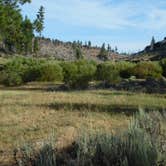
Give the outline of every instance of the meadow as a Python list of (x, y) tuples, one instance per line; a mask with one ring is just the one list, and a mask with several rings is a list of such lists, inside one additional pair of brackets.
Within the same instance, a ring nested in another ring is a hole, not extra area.
[(139, 108), (146, 109), (149, 111), (157, 109), (162, 110), (166, 110), (166, 95), (156, 94), (149, 94), (119, 91), (104, 90), (60, 91), (49, 90), (54, 88), (55, 84), (37, 83), (31, 83), (18, 87), (1, 87), (0, 94), (0, 165), (4, 165), (10, 161), (12, 161), (12, 155), (14, 149), (26, 143), (40, 144), (42, 142), (52, 137), (57, 137), (57, 148), (63, 148), (71, 144), (77, 137), (80, 133), (85, 132), (90, 133), (98, 131), (103, 131), (109, 133), (119, 133), (127, 128), (132, 116)]

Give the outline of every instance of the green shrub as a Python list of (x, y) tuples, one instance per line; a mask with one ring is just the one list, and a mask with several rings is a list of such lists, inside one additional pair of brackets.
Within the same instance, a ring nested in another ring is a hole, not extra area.
[(160, 64), (163, 70), (163, 76), (165, 76), (166, 78), (166, 57), (164, 60), (163, 58), (160, 62)]
[(0, 82), (2, 83), (9, 86), (19, 85), (23, 83), (34, 81), (59, 81), (63, 80), (63, 76), (62, 69), (58, 63), (52, 63), (45, 60), (35, 59), (36, 58), (31, 58), (15, 57), (17, 58), (13, 58), (10, 62), (6, 63), (1, 72), (2, 73), (7, 73), (2, 76)]
[(133, 76), (133, 74), (136, 74), (134, 73), (133, 72), (133, 67), (129, 67), (131, 68), (127, 68), (121, 71), (120, 72), (120, 76), (123, 78), (129, 78)]
[(40, 70), (40, 76), (39, 80), (42, 81), (62, 81), (63, 79), (63, 74), (62, 69), (59, 64), (53, 63), (48, 63), (41, 65)]
[(70, 87), (72, 87), (73, 81), (76, 80), (77, 74), (78, 69), (75, 63), (73, 62), (63, 62), (65, 63), (61, 63), (63, 64), (61, 65), (63, 69), (64, 81), (64, 83)]
[(12, 72), (1, 72), (1, 81), (0, 82), (6, 86), (17, 86), (21, 85), (23, 81), (22, 80), (21, 76), (17, 73), (13, 71), (14, 72), (10, 71)]
[(30, 82), (39, 80), (39, 79), (41, 76), (41, 66), (39, 65), (34, 65), (26, 67), (24, 73), (23, 74), (23, 78), (24, 82)]
[(121, 61), (116, 63), (116, 67), (120, 74), (120, 77), (123, 78), (130, 78), (132, 75), (132, 70), (135, 66), (137, 64), (134, 63)]
[(88, 62), (83, 60), (81, 61), (77, 61), (76, 64), (78, 71), (77, 69), (77, 74), (75, 82), (74, 80), (73, 83), (74, 87), (79, 88), (86, 88), (88, 87), (88, 83), (92, 80), (93, 80), (95, 75), (96, 69), (96, 65), (95, 67), (94, 63)]
[(96, 71), (96, 67), (94, 63), (83, 60), (79, 60), (81, 61), (73, 62), (66, 62), (62, 64), (64, 75), (64, 82), (71, 88), (83, 89), (88, 87), (88, 83), (93, 79)]
[(28, 82), (30, 78), (27, 78), (26, 74), (30, 67), (36, 66), (36, 64), (31, 62), (34, 62), (29, 58), (15, 57), (17, 58), (13, 58), (12, 60), (5, 64), (5, 65), (2, 71), (1, 72), (3, 76), (3, 80), (1, 80), (1, 83), (5, 84), (7, 86), (15, 86), (20, 85), (25, 82)]
[(157, 63), (151, 62), (142, 62), (138, 63), (134, 68), (133, 67), (131, 73), (138, 78), (144, 79), (150, 77), (157, 78), (161, 78), (162, 74), (162, 70), (161, 66)]
[(111, 83), (115, 83), (119, 82), (120, 78), (119, 72), (116, 67), (116, 63), (110, 63), (106, 62), (106, 63), (99, 64), (97, 67), (96, 75), (97, 79), (98, 80), (102, 81), (106, 84), (109, 83), (107, 84)]

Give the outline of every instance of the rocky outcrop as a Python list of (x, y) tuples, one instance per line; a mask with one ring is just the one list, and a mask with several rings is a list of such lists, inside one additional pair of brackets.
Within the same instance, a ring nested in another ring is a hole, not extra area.
[(110, 87), (117, 90), (124, 90), (136, 92), (154, 93), (166, 93), (166, 80), (164, 77), (158, 80), (151, 78), (149, 78), (145, 80), (130, 80), (130, 79), (122, 81), (121, 83), (115, 85), (111, 85)]
[(136, 53), (129, 57), (128, 58), (127, 60), (139, 62), (137, 61), (149, 61), (149, 60), (153, 61), (160, 60), (164, 58), (166, 58), (166, 38), (162, 39), (164, 40), (154, 43), (153, 47), (150, 45), (146, 46), (145, 49), (137, 53)]

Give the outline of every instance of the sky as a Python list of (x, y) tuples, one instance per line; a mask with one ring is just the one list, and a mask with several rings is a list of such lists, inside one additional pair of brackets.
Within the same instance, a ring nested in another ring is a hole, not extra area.
[(43, 36), (48, 37), (52, 39), (57, 39), (65, 41), (69, 41), (80, 40), (84, 42), (90, 40), (93, 45), (102, 45), (102, 43), (110, 44), (113, 48), (117, 45), (119, 52), (135, 52), (144, 49), (145, 46), (149, 44), (153, 35), (156, 41), (161, 40), (166, 36), (166, 0), (32, 0), (32, 4), (27, 4), (22, 7), (22, 13), (27, 16), (33, 20), (36, 18), (36, 14), (40, 6), (43, 5), (45, 8), (45, 27), (43, 32)]

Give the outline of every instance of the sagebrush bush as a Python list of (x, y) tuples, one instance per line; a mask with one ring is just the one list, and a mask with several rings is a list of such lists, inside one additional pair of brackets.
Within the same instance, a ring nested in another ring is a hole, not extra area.
[(27, 147), (19, 150), (22, 157), (17, 160), (16, 154), (14, 159), (23, 166), (30, 165), (40, 166), (44, 166), (48, 165), (50, 166), (54, 165), (79, 166), (113, 166), (152, 166), (154, 165), (165, 166), (166, 162), (165, 156), (166, 154), (165, 146), (166, 146), (165, 140), (166, 138), (166, 134), (160, 126), (160, 123), (162, 123), (166, 116), (165, 113), (162, 114), (158, 112), (152, 112), (146, 113), (142, 111), (136, 114), (130, 124), (128, 129), (123, 133), (114, 134), (104, 133), (89, 134), (85, 133), (78, 138), (73, 144), (72, 146), (65, 149), (59, 153), (53, 145), (54, 144), (44, 144), (39, 150), (35, 150), (32, 148)]
[(40, 149), (36, 156), (35, 160), (34, 161), (34, 165), (37, 166), (54, 166), (58, 165), (56, 163), (56, 154), (55, 150), (52, 145), (46, 144), (41, 148), (43, 149)]
[[(19, 149), (15, 149), (14, 154), (14, 159), (17, 165), (20, 166), (55, 166), (57, 165), (56, 152), (52, 145), (48, 143), (44, 143), (41, 149), (36, 149), (31, 145), (25, 145)], [(17, 159), (17, 154), (19, 151), (19, 156)]]
[(149, 113), (145, 113), (145, 111), (141, 110), (139, 110), (141, 111), (134, 116), (136, 116), (134, 120), (135, 125), (136, 125), (143, 130), (150, 136), (153, 147), (157, 149), (158, 156), (157, 160), (157, 164), (161, 166), (165, 166), (166, 164), (166, 157), (165, 159), (166, 153), (166, 131), (164, 127), (163, 129), (164, 122), (165, 124), (166, 115), (165, 111), (161, 112), (156, 111), (152, 111)]
[(102, 134), (89, 136), (85, 138), (84, 138), (78, 142), (78, 152), (77, 161), (78, 165), (84, 166), (88, 165), (97, 166), (106, 166), (110, 165), (114, 166), (118, 165), (121, 166), (125, 165), (126, 166), (151, 166), (155, 164), (157, 159), (157, 151), (153, 146), (151, 142), (150, 137), (139, 128), (133, 126), (133, 127), (128, 130), (124, 135), (118, 136), (114, 136), (110, 134)]

